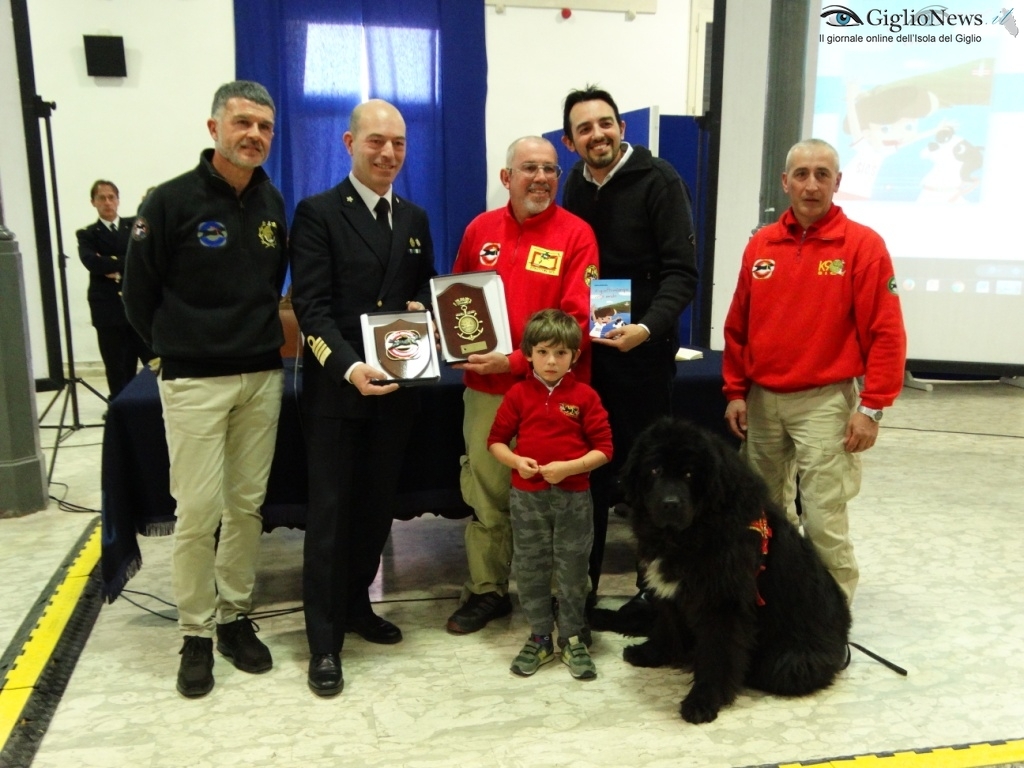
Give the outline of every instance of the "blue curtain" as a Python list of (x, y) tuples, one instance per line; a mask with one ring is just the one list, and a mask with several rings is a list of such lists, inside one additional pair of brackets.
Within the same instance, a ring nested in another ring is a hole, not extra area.
[(235, 0), (236, 77), (264, 83), (276, 101), (277, 110), (274, 146), (266, 169), (283, 193), (289, 216), (300, 199), (335, 186), (350, 170), (350, 159), (341, 141), (352, 108), (365, 98), (383, 98), (397, 105), (407, 124), (408, 152), (404, 166), (395, 183), (396, 192), (428, 210), (439, 273), (449, 272), (465, 227), (486, 205), (486, 166), (484, 117), (487, 72), (484, 32), (484, 4), (479, 0)]

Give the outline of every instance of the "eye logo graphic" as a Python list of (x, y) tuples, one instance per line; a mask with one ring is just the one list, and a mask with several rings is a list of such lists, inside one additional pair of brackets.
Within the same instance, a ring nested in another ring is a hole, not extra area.
[(822, 10), (821, 17), (829, 26), (838, 27), (853, 27), (860, 26), (864, 23), (856, 13), (847, 7), (840, 5), (829, 5)]

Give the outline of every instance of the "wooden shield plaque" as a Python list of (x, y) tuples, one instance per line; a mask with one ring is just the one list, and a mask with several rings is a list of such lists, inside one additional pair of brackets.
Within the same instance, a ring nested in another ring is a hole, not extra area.
[(438, 309), (440, 316), (438, 320), (448, 353), (466, 358), (471, 354), (486, 353), (496, 348), (497, 342), (494, 327), (483, 288), (462, 283), (454, 283), (437, 295)]
[(380, 367), (395, 379), (414, 379), (422, 376), (430, 364), (433, 341), (426, 323), (415, 323), (407, 320), (399, 319), (391, 323), (374, 328), (375, 349)]

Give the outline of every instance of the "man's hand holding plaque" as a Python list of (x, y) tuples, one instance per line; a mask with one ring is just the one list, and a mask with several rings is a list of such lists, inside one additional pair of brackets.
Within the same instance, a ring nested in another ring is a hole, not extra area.
[(496, 351), (480, 354), (472, 354), (463, 362), (454, 363), (452, 367), (461, 370), (466, 370), (483, 375), (507, 373), (512, 369), (507, 355)]
[(434, 313), (439, 329), (444, 360), (449, 363), (466, 361), (473, 355), (484, 355), (495, 352), (506, 355), (512, 352), (510, 335), (501, 279), (496, 272), (477, 272), (436, 277), (431, 280)]
[[(436, 382), (440, 376), (434, 341), (435, 331), (429, 313), (422, 311), (386, 312), (365, 314), (361, 316), (366, 365), (377, 370), (373, 377), (367, 380), (368, 385), (385, 386), (392, 384), (405, 385)], [(379, 394), (375, 391), (363, 394)]]

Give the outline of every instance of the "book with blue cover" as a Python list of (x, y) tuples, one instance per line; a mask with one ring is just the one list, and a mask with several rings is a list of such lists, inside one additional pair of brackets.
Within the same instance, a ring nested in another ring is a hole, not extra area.
[(590, 337), (602, 338), (615, 328), (631, 322), (631, 281), (627, 279), (599, 279), (591, 281), (590, 292), (591, 326)]

